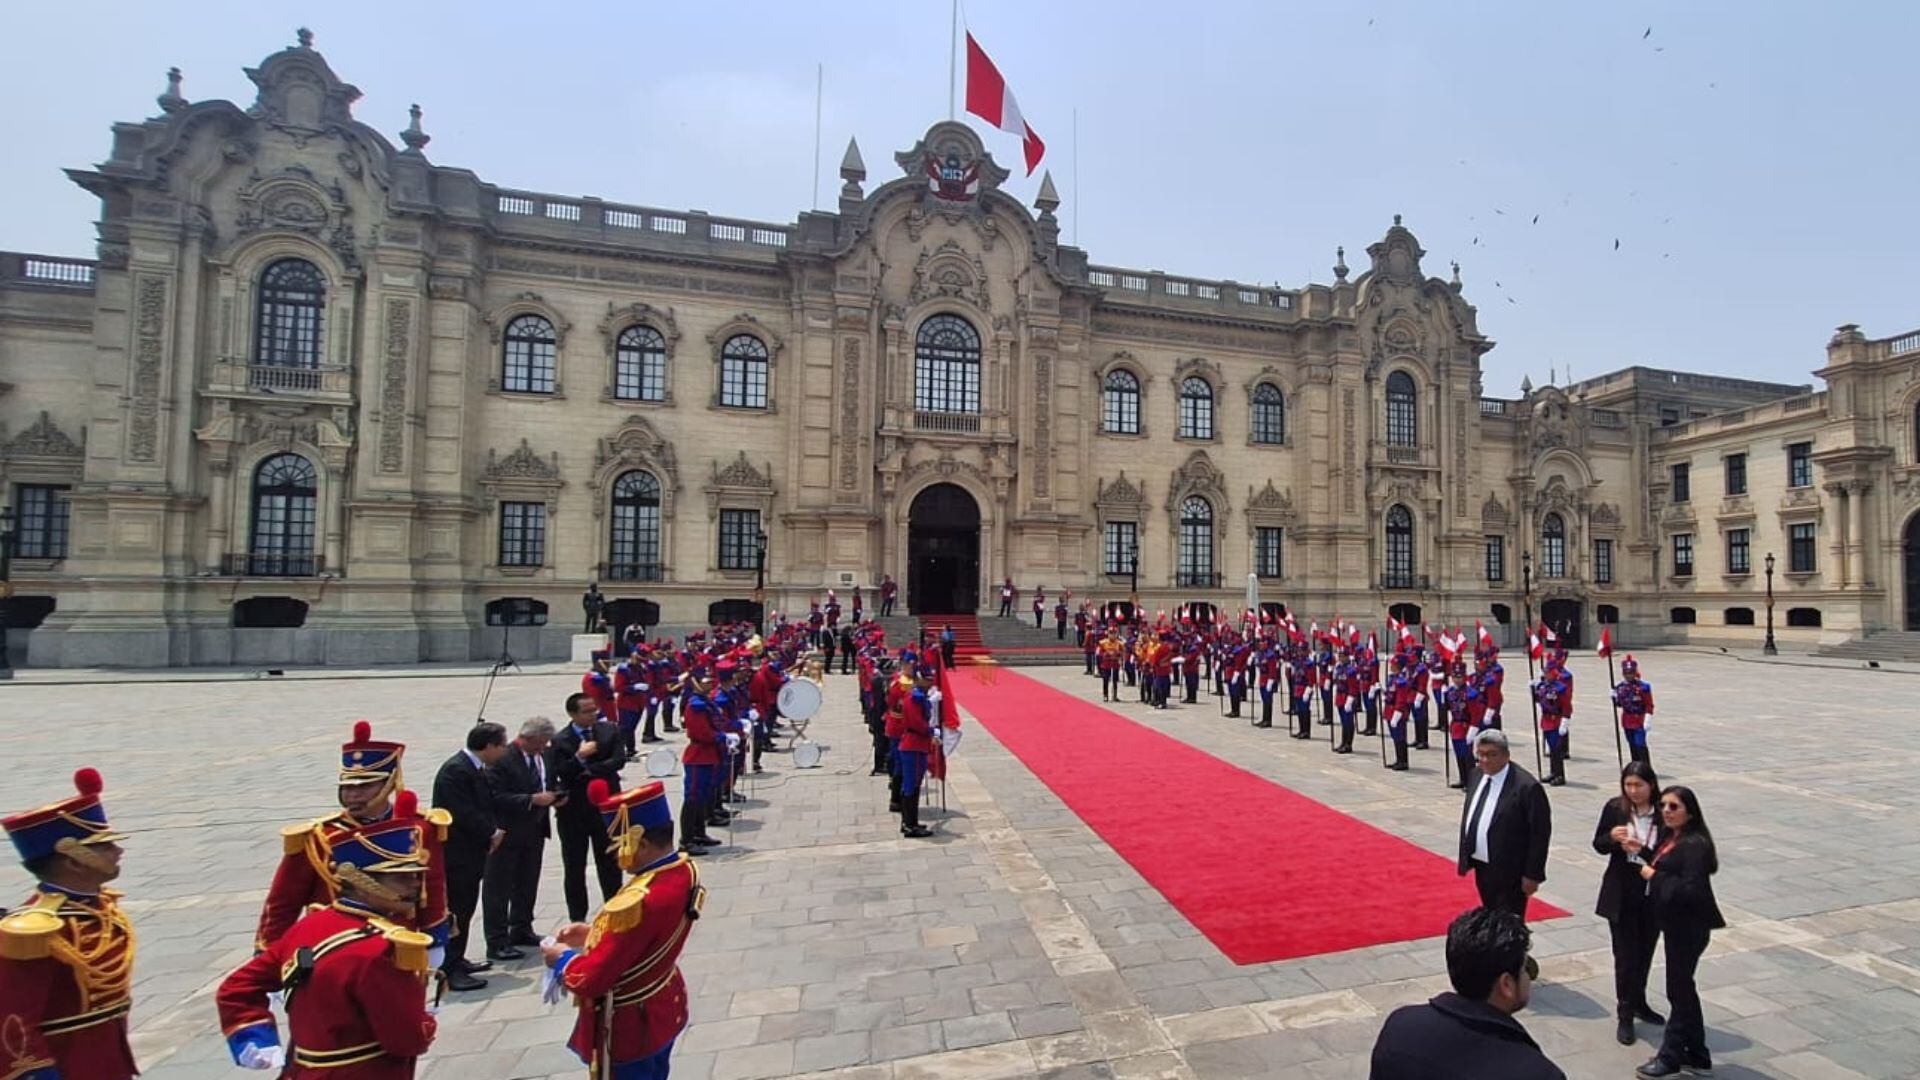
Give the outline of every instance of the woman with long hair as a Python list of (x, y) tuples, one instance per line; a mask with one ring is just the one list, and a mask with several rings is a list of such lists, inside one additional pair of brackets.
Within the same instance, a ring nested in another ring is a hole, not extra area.
[(1657, 848), (1661, 835), (1657, 806), (1660, 794), (1657, 776), (1648, 761), (1628, 761), (1621, 774), (1619, 796), (1604, 803), (1592, 842), (1595, 851), (1610, 858), (1597, 899), (1596, 913), (1609, 921), (1616, 988), (1617, 1040), (1624, 1046), (1635, 1042), (1634, 1021), (1638, 1019), (1657, 1026), (1666, 1023), (1663, 1017), (1652, 1009), (1646, 998), (1646, 985), (1659, 933), (1649, 899), (1650, 883), (1642, 879), (1641, 870)]
[(1678, 784), (1661, 792), (1659, 804), (1663, 837), (1640, 871), (1648, 886), (1656, 924), (1664, 936), (1668, 999), (1671, 1013), (1659, 1054), (1638, 1068), (1639, 1076), (1657, 1078), (1711, 1069), (1711, 1058), (1705, 1043), (1704, 1021), (1695, 978), (1698, 963), (1708, 944), (1711, 932), (1726, 925), (1714, 897), (1710, 878), (1718, 869), (1716, 847), (1694, 792)]

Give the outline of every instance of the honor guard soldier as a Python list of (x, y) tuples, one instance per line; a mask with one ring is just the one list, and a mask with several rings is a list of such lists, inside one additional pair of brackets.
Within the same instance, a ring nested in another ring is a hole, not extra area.
[[(327, 906), (315, 908), (221, 983), (215, 996), (222, 1028), (235, 1063), (247, 1069), (284, 1069), (287, 1080), (403, 1080), (414, 1076), (416, 1061), (431, 1045), (438, 1026), (425, 1001), (431, 938), (405, 927), (423, 894), (423, 879), (428, 869), (426, 839), (435, 826), (417, 817), (415, 795), (405, 790), (396, 796), (393, 816), (343, 839), (330, 850), (329, 875), (340, 883), (339, 895)], [(274, 992), (284, 992), (289, 1044), (284, 1047), (269, 1003)]]
[(920, 786), (927, 771), (928, 755), (932, 752), (938, 733), (941, 692), (935, 684), (936, 670), (930, 665), (921, 665), (915, 669), (912, 692), (905, 697), (900, 729), (899, 753), (901, 833), (907, 838), (923, 838), (931, 835), (931, 830), (919, 823)]
[(1180, 660), (1184, 685), (1183, 704), (1196, 704), (1202, 670), (1203, 648), (1199, 634), (1189, 631), (1184, 635)]
[(1628, 653), (1621, 666), (1622, 679), (1615, 687), (1614, 699), (1620, 710), (1621, 723), (1632, 760), (1650, 763), (1650, 754), (1647, 742), (1647, 725), (1654, 708), (1653, 692), (1649, 683), (1639, 677), (1639, 666), (1632, 655)]
[(706, 897), (695, 865), (674, 847), (674, 824), (662, 786), (657, 780), (623, 792), (609, 793), (603, 781), (589, 784), (589, 797), (601, 814), (622, 866), (633, 875), (589, 923), (573, 923), (561, 929), (541, 951), (559, 986), (573, 995), (578, 1015), (568, 1046), (597, 1080), (652, 1080), (667, 1077), (673, 1043), (688, 1023), (687, 989), (677, 963)]
[(1351, 753), (1356, 723), (1356, 714), (1362, 707), (1367, 694), (1367, 685), (1363, 677), (1364, 666), (1349, 649), (1343, 648), (1337, 665), (1334, 670), (1334, 703), (1340, 722), (1340, 739), (1333, 752), (1341, 754)]
[(726, 745), (717, 708), (713, 699), (714, 684), (708, 669), (697, 668), (689, 674), (689, 692), (683, 706), (681, 719), (689, 741), (682, 755), (683, 777), (683, 801), (681, 814), (682, 850), (692, 855), (704, 854), (706, 848), (718, 845), (718, 841), (707, 834), (706, 829), (718, 784), (718, 775), (725, 757)]
[(1571, 708), (1571, 679), (1562, 667), (1565, 657), (1564, 651), (1555, 649), (1549, 654), (1548, 661), (1533, 689), (1540, 711), (1540, 727), (1549, 751), (1549, 776), (1542, 782), (1552, 786), (1565, 785), (1564, 765)]
[(1309, 740), (1313, 739), (1311, 710), (1316, 678), (1317, 662), (1313, 655), (1303, 646), (1292, 646), (1294, 654), (1289, 666), (1290, 708), (1293, 726), (1290, 736), (1296, 739)]
[(1409, 770), (1407, 744), (1407, 721), (1414, 707), (1416, 695), (1408, 653), (1395, 653), (1386, 689), (1387, 731), (1393, 745), (1393, 761), (1385, 767), (1393, 771), (1405, 771)]
[(1119, 688), (1119, 673), (1125, 649), (1117, 628), (1109, 627), (1101, 638), (1098, 645), (1096, 661), (1101, 680), (1103, 701), (1117, 700)]
[(1261, 701), (1261, 719), (1254, 726), (1268, 728), (1272, 727), (1272, 712), (1273, 698), (1280, 688), (1283, 660), (1278, 648), (1270, 645), (1258, 655), (1257, 665), (1258, 679), (1258, 690)]
[[(339, 896), (339, 883), (329, 869), (336, 861), (332, 850), (363, 829), (382, 824), (392, 816), (392, 798), (400, 788), (404, 743), (372, 740), (370, 723), (357, 720), (351, 741), (342, 745), (337, 795), (342, 811), (282, 830), (283, 855), (264, 902), (256, 933), (255, 950), (264, 950), (286, 931), (313, 905), (328, 906)], [(451, 929), (447, 911), (444, 864), (438, 851), (452, 817), (443, 809), (433, 809), (426, 815), (430, 825), (423, 837), (423, 899), (415, 908), (408, 927), (429, 934), (437, 951), (445, 945)]]
[(1464, 789), (1467, 777), (1471, 776), (1474, 766), (1471, 739), (1475, 725), (1473, 716), (1479, 696), (1479, 690), (1469, 682), (1464, 662), (1456, 659), (1449, 670), (1449, 680), (1441, 691), (1441, 716), (1458, 768), (1455, 780), (1449, 786), (1456, 789)]
[(1370, 637), (1368, 646), (1360, 658), (1358, 665), (1362, 699), (1365, 715), (1365, 724), (1359, 734), (1365, 738), (1376, 735), (1379, 710), (1379, 660)]
[(1498, 649), (1489, 642), (1483, 644), (1476, 649), (1476, 680), (1485, 708), (1484, 727), (1498, 730), (1502, 727), (1501, 713), (1504, 700), (1504, 670), (1498, 659)]
[(591, 659), (590, 668), (582, 677), (581, 692), (594, 702), (603, 717), (611, 721), (616, 720), (616, 694), (609, 668), (611, 654), (609, 650), (593, 650), (590, 655)]
[(1413, 692), (1411, 710), (1415, 728), (1414, 749), (1424, 750), (1429, 748), (1429, 701), (1431, 685), (1436, 674), (1436, 660), (1430, 651), (1415, 652), (1409, 674)]
[(9, 1080), (127, 1080), (138, 1073), (127, 1037), (135, 943), (133, 928), (118, 906), (119, 893), (104, 886), (119, 875), (123, 836), (112, 831), (101, 801), (102, 780), (95, 770), (83, 767), (72, 777), (77, 794), (56, 803), (0, 820), (26, 869), (39, 883), (25, 905), (0, 919), (0, 1069)]

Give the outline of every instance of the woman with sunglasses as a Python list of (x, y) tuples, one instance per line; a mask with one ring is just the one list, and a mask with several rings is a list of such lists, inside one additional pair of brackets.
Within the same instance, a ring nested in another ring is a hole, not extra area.
[(1658, 1026), (1666, 1020), (1649, 1006), (1645, 995), (1647, 980), (1659, 934), (1650, 902), (1650, 883), (1641, 879), (1641, 872), (1663, 837), (1657, 808), (1660, 794), (1657, 776), (1649, 763), (1637, 760), (1627, 762), (1621, 776), (1619, 796), (1604, 803), (1593, 840), (1595, 851), (1610, 858), (1597, 899), (1596, 913), (1609, 921), (1616, 987), (1617, 1039), (1624, 1046), (1635, 1042), (1634, 1019)]
[(1663, 836), (1639, 873), (1648, 884), (1656, 924), (1664, 936), (1668, 996), (1671, 1014), (1659, 1054), (1638, 1068), (1639, 1076), (1655, 1078), (1710, 1071), (1711, 1067), (1695, 973), (1712, 931), (1726, 925), (1714, 897), (1710, 878), (1718, 869), (1716, 848), (1695, 795), (1689, 788), (1677, 785), (1662, 791), (1659, 804)]

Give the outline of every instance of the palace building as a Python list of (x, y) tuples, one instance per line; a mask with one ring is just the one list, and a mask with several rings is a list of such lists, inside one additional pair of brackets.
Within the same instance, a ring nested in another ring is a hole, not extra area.
[(1624, 643), (1758, 639), (1770, 583), (1785, 646), (1919, 626), (1920, 333), (1874, 340), (1847, 325), (1828, 343), (1822, 390), (1637, 367), (1505, 401), (1482, 394), (1479, 357), (1492, 347), (1458, 277), (1429, 274), (1421, 245), (1399, 218), (1328, 282), (1282, 288), (1099, 265), (1061, 241), (1051, 180), (1028, 208), (1001, 189), (1008, 175), (965, 124), (937, 122), (872, 183), (859, 148), (847, 146), (837, 208), (777, 224), (511, 189), (430, 159), (418, 109), (396, 145), (351, 112), (357, 96), (303, 35), (249, 71), (254, 102), (184, 99), (176, 73), (152, 118), (115, 125), (106, 161), (68, 174), (101, 200), (96, 261), (0, 254), (0, 486), (14, 510), (13, 642), (33, 665), (413, 662), (494, 655), (503, 622), (548, 610), (551, 624), (512, 646), (522, 657), (563, 655), (589, 581), (669, 634), (750, 609), (763, 574), (765, 607), (803, 613), (809, 598), (894, 576), (911, 611), (975, 611), (1002, 578), (1095, 600), (1243, 608), (1253, 576), (1262, 602), (1379, 621), (1391, 605), (1430, 622), (1507, 624), (1511, 642), (1528, 609), (1589, 642), (1605, 622)]

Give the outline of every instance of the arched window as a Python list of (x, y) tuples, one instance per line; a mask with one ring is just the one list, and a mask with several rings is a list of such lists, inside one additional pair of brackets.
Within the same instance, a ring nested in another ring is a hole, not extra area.
[(615, 480), (612, 491), (611, 533), (606, 578), (619, 581), (656, 581), (662, 579), (661, 538), (661, 489), (658, 481), (650, 472), (634, 470), (622, 474)]
[(923, 321), (916, 338), (915, 410), (922, 412), (976, 414), (980, 412), (981, 342), (979, 334), (967, 320), (953, 314), (937, 314)]
[(1140, 382), (1134, 374), (1124, 369), (1116, 369), (1108, 372), (1103, 384), (1103, 430), (1110, 433), (1135, 434), (1140, 433)]
[(304, 259), (288, 258), (274, 262), (266, 268), (260, 279), (256, 312), (257, 338), (253, 362), (257, 364), (312, 369), (321, 365), (320, 337), (325, 298), (325, 280), (317, 267)]
[(1183, 587), (1214, 587), (1213, 532), (1213, 513), (1211, 505), (1204, 497), (1188, 496), (1182, 503), (1180, 523), (1178, 560), (1178, 584)]
[(766, 346), (759, 338), (746, 334), (739, 334), (728, 339), (723, 346), (721, 356), (721, 385), (719, 403), (723, 406), (743, 408), (765, 409), (768, 404), (769, 353)]
[(552, 323), (541, 315), (525, 314), (512, 319), (505, 328), (502, 388), (507, 391), (549, 394), (555, 391), (557, 339)]
[(1566, 532), (1563, 518), (1557, 513), (1548, 513), (1543, 520), (1541, 535), (1541, 562), (1543, 577), (1551, 579), (1566, 577)]
[(317, 491), (316, 470), (309, 460), (299, 454), (285, 453), (266, 458), (256, 469), (253, 476), (251, 533), (245, 573), (257, 576), (311, 576), (319, 571), (315, 554)]
[(1413, 378), (1404, 371), (1395, 371), (1388, 376), (1385, 386), (1386, 400), (1386, 437), (1389, 447), (1417, 447), (1417, 393)]
[(1251, 440), (1258, 444), (1281, 444), (1285, 442), (1285, 419), (1284, 398), (1281, 390), (1273, 384), (1264, 382), (1255, 387), (1252, 397)]
[(1917, 400), (1914, 407), (1913, 430), (1915, 454), (1915, 463), (1920, 465), (1920, 400)]
[(614, 397), (621, 400), (664, 401), (666, 396), (666, 348), (664, 336), (650, 326), (635, 325), (624, 329), (616, 339)]
[(1213, 411), (1214, 404), (1212, 386), (1202, 378), (1195, 376), (1182, 381), (1180, 391), (1178, 436), (1183, 438), (1210, 439), (1214, 436)]
[(1385, 586), (1395, 588), (1408, 588), (1413, 586), (1414, 561), (1413, 554), (1413, 522), (1411, 512), (1403, 505), (1396, 504), (1387, 511), (1385, 522)]

